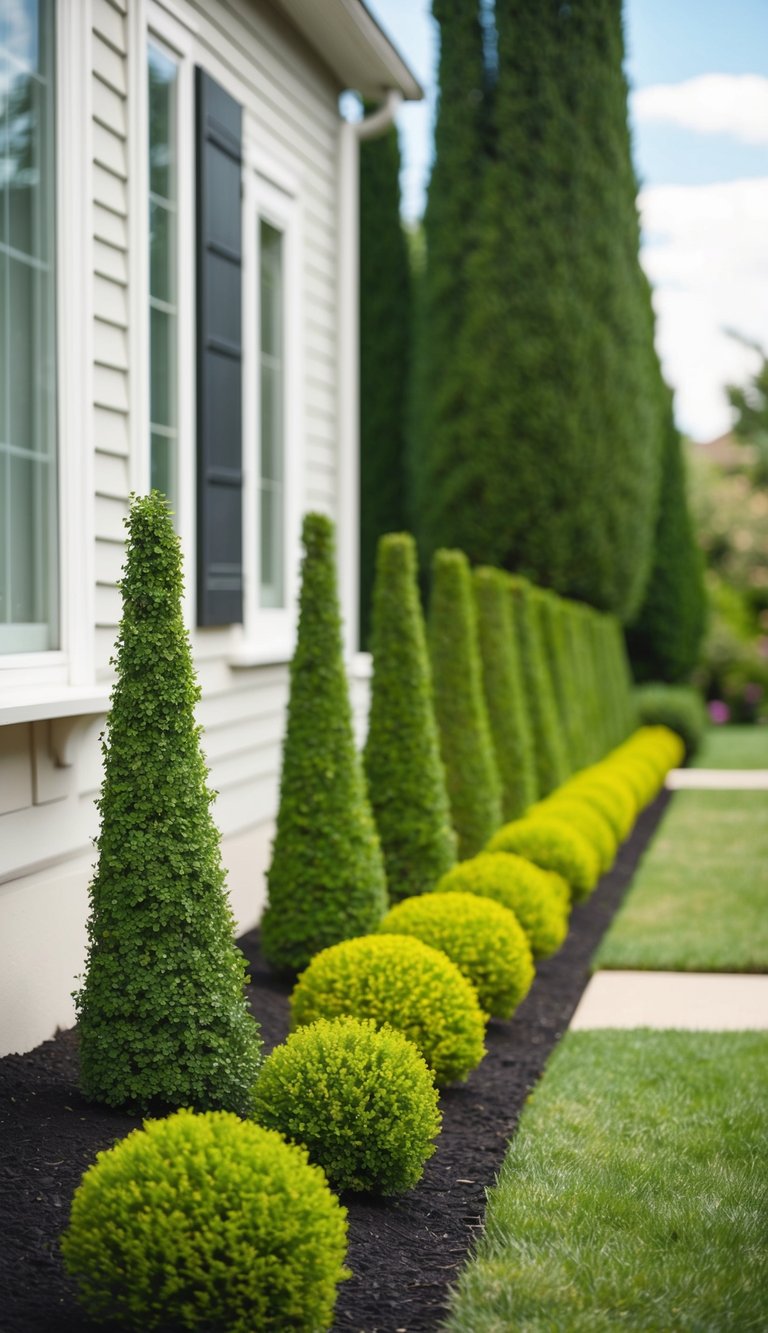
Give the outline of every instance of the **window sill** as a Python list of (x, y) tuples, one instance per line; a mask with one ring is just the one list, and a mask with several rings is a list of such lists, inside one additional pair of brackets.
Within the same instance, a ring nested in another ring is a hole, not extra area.
[(276, 666), (289, 664), (293, 651), (293, 647), (288, 645), (276, 645), (272, 646), (244, 644), (227, 654), (227, 663), (230, 668), (235, 670), (266, 666)]
[(55, 685), (22, 686), (4, 689), (0, 697), (0, 725), (6, 725), (69, 717), (82, 717), (107, 713), (109, 704), (110, 690), (109, 685), (82, 687)]

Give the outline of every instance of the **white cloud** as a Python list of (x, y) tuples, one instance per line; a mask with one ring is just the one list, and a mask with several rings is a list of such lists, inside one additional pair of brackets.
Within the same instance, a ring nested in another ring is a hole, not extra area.
[(632, 96), (633, 116), (636, 122), (662, 122), (705, 133), (724, 133), (748, 143), (768, 144), (768, 78), (754, 74), (730, 75), (713, 73), (699, 76), (677, 84), (656, 85), (638, 90)]
[(657, 315), (657, 345), (667, 379), (675, 389), (679, 425), (696, 439), (708, 439), (728, 430), (732, 417), (723, 385), (745, 381), (756, 370), (757, 356), (726, 333), (730, 328), (768, 348), (768, 178), (706, 185), (650, 187), (640, 192), (639, 200), (644, 236), (642, 262), (655, 290), (654, 303)]

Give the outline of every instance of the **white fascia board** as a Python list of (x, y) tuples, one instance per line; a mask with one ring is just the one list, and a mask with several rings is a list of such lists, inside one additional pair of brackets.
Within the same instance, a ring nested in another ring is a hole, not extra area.
[(277, 0), (278, 5), (337, 77), (342, 87), (354, 90), (369, 99), (380, 100), (390, 88), (399, 91), (405, 100), (415, 101), (422, 100), (424, 93), (418, 81), (389, 39), (361, 0), (297, 0)]

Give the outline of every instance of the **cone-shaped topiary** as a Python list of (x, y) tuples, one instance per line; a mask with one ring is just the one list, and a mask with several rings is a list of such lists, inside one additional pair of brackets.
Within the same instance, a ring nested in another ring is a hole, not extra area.
[(537, 787), (531, 730), (526, 705), (516, 637), (513, 628), (505, 574), (489, 566), (475, 569), (473, 577), (484, 691), (490, 723), (495, 756), (502, 785), (503, 818), (508, 821), (523, 814), (526, 808), (536, 800)]
[(544, 796), (564, 781), (569, 773), (564, 753), (551, 677), (546, 663), (535, 604), (536, 590), (521, 576), (509, 576), (508, 581), (512, 610), (512, 617), (521, 659), (527, 709), (531, 722), (539, 795)]
[(438, 550), (433, 561), (433, 580), (429, 624), (429, 643), (434, 684), (435, 704), (443, 760), (445, 765), (453, 825), (458, 835), (460, 856), (464, 858), (478, 852), (501, 823), (501, 786), (496, 766), (482, 684), (476, 620), (470, 572), (466, 557), (460, 551)]
[(415, 1045), (392, 1027), (377, 1028), (373, 1020), (346, 1016), (331, 1020), (321, 1019), (292, 1033), (266, 1060), (255, 1088), (255, 1119), (307, 1148), (311, 1160), (322, 1167), (334, 1188), (376, 1191), (389, 1196), (414, 1187), (421, 1178), (425, 1161), (432, 1156), (441, 1121), (433, 1075)]
[(443, 876), (434, 888), (436, 893), (455, 892), (470, 893), (493, 900), (513, 911), (527, 935), (534, 958), (551, 956), (561, 945), (567, 933), (570, 902), (570, 888), (566, 881), (553, 872), (545, 870), (520, 856), (510, 853), (484, 853), (459, 863)]
[(450, 821), (450, 811), (433, 707), (430, 670), (418, 591), (415, 543), (408, 534), (389, 534), (379, 542), (373, 605), (373, 673), (368, 734), (364, 758), (370, 800), (381, 840), (390, 898), (394, 901), (425, 890), (456, 861), (456, 839)]
[(104, 776), (99, 805), (98, 864), (91, 888), (87, 969), (83, 985), (75, 997), (79, 1022), (82, 1089), (90, 1100), (144, 1109), (154, 1104), (247, 1111), (260, 1057), (258, 1027), (246, 1009), (244, 994), (245, 960), (234, 944), (234, 922), (227, 899), (217, 831), (209, 810), (212, 799), (193, 711), (199, 695), (181, 609), (182, 574), (179, 544), (164, 500), (156, 493), (133, 501), (129, 517), (126, 562), (121, 584), (123, 608), (114, 662), (117, 672), (103, 746)]
[(69, 1227), (61, 1242), (66, 1269), (78, 1283), (81, 1302), (92, 1318), (130, 1329), (227, 1330), (231, 1333), (289, 1329), (315, 1333), (331, 1326), (338, 1282), (350, 1276), (344, 1265), (347, 1238), (346, 1211), (331, 1192), (321, 1168), (309, 1164), (305, 1149), (286, 1143), (278, 1133), (221, 1111), (199, 1115), (185, 1109), (163, 1120), (150, 1121), (98, 1156), (75, 1193)]
[(290, 696), (285, 737), (277, 829), (268, 881), (268, 904), (262, 920), (262, 943), (265, 956), (274, 967), (296, 972), (316, 953), (332, 943), (374, 930), (387, 906), (386, 886), (381, 849), (366, 794), (362, 766), (355, 747), (347, 681), (343, 663), (332, 523), (324, 515), (308, 514), (303, 525), (304, 556), (297, 642), (290, 673)]
[(414, 938), (396, 935), (373, 935), (344, 941), (317, 954), (299, 978), (290, 999), (293, 1026), (301, 1026), (323, 1018), (333, 1018), (345, 1015), (373, 1019), (377, 1026), (388, 1025), (404, 1033), (418, 1047), (440, 1084), (465, 1079), (485, 1055), (483, 1040), (486, 1015), (481, 1010), (475, 989), (446, 955)]
[(463, 892), (418, 895), (398, 904), (387, 913), (379, 928), (382, 933), (412, 936), (445, 953), (476, 989), (483, 1010), (496, 1017), (509, 1018), (528, 993), (534, 978), (533, 958), (527, 935), (514, 913), (500, 903)]

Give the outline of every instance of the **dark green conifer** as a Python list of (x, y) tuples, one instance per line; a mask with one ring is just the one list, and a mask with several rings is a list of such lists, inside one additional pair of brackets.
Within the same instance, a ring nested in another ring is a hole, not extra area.
[(370, 631), (371, 601), (378, 539), (384, 534), (405, 527), (405, 449), (406, 405), (410, 359), (411, 303), (408, 246), (400, 218), (400, 153), (396, 127), (382, 137), (363, 141), (360, 150), (360, 644), (366, 646)]
[(466, 557), (459, 551), (440, 550), (435, 553), (432, 572), (432, 590), (428, 636), (434, 687), (435, 707), (442, 756), (445, 767), (453, 825), (458, 835), (460, 860), (476, 855), (502, 823), (501, 785), (496, 766), (483, 690), (471, 575)]
[(361, 762), (355, 747), (347, 681), (343, 662), (340, 613), (338, 603), (333, 526), (326, 516), (308, 513), (303, 524), (304, 553), (297, 642), (290, 672), (290, 691), (276, 835), (268, 878), (268, 904), (261, 924), (264, 955), (277, 968), (294, 971), (304, 967), (315, 953), (339, 941), (375, 930), (388, 902), (381, 849), (367, 797)]
[(456, 861), (456, 837), (453, 830), (433, 704), (431, 677), (424, 625), (417, 584), (416, 548), (411, 535), (399, 533), (382, 536), (379, 544), (373, 602), (373, 672), (368, 734), (364, 757), (369, 795), (382, 846), (390, 898), (392, 902), (429, 890)]
[(506, 574), (490, 567), (479, 567), (474, 572), (473, 577), (484, 691), (497, 767), (502, 785), (502, 809), (505, 822), (518, 818), (537, 800), (537, 784), (531, 730), (527, 710), (517, 643), (512, 624)]
[(564, 752), (552, 682), (543, 647), (538, 616), (535, 609), (535, 591), (525, 579), (511, 574), (508, 578), (513, 620), (522, 666), (526, 702), (532, 729), (539, 797), (544, 797), (565, 781), (568, 774), (567, 760)]
[(131, 503), (125, 568), (121, 584), (123, 608), (114, 661), (116, 676), (103, 744), (104, 778), (98, 807), (101, 815), (96, 873), (92, 884), (87, 971), (77, 998), (82, 1088), (87, 1099), (142, 1110), (156, 1107), (222, 1108), (246, 1114), (260, 1059), (258, 1027), (247, 1011), (244, 995), (245, 961), (234, 942), (234, 923), (226, 894), (217, 829), (209, 812), (212, 799), (193, 710), (199, 695), (181, 608), (182, 579), (180, 546), (163, 498), (155, 492)]
[(703, 559), (697, 544), (687, 500), (685, 467), (680, 438), (675, 426), (670, 401), (667, 413), (661, 484), (652, 568), (641, 610), (626, 633), (635, 679), (678, 683), (686, 680), (696, 664), (706, 621), (706, 595), (703, 578)]

